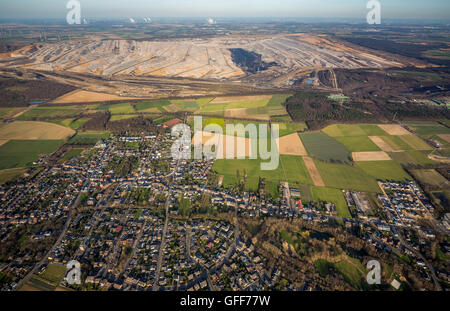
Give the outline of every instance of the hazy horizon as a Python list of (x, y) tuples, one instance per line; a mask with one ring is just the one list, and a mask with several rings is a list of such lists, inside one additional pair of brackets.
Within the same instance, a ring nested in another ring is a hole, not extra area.
[[(292, 19), (296, 18), (333, 19), (365, 19), (369, 9), (366, 8), (367, 0), (324, 0), (320, 1), (290, 0), (230, 0), (226, 1), (200, 0), (132, 0), (122, 1), (100, 0), (80, 0), (82, 8), (82, 16), (86, 18), (105, 19), (114, 19), (130, 17), (173, 18), (201, 18), (205, 17), (222, 18), (280, 18)], [(396, 19), (403, 20), (407, 19), (414, 20), (450, 20), (450, 1), (446, 0), (421, 1), (417, 0), (406, 1), (402, 0), (390, 0), (389, 2), (381, 0), (382, 18), (391, 20)], [(64, 19), (68, 11), (66, 8), (67, 0), (43, 0), (39, 1), (31, 0), (3, 0), (0, 6), (0, 19)]]

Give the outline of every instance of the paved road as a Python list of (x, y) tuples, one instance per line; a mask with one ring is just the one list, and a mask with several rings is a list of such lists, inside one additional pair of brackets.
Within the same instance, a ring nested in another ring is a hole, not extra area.
[(401, 234), (399, 233), (398, 235), (399, 239), (403, 246), (412, 252), (423, 261), (428, 268), (431, 273), (431, 277), (432, 277), (434, 283), (437, 290), (442, 291), (442, 288), (440, 284), (437, 279), (434, 268), (425, 258), (422, 254), (413, 248), (407, 243), (404, 240)]
[[(154, 283), (151, 290), (155, 291), (159, 290), (159, 279), (160, 271), (162, 266), (162, 262), (165, 246), (165, 242), (167, 230), (169, 219), (169, 208), (170, 202), (172, 198), (172, 189), (169, 184), (169, 190), (167, 198), (165, 204), (165, 221), (164, 225), (162, 238), (161, 240), (159, 253), (157, 261), (157, 265), (155, 273), (155, 279)], [(172, 173), (168, 175), (172, 179), (176, 172), (178, 168), (180, 160), (178, 160), (176, 165)]]
[[(72, 210), (78, 205), (81, 198), (82, 192), (80, 191), (77, 197), (73, 203), (69, 206), (69, 211), (67, 219), (65, 224), (58, 238), (55, 242), (51, 248), (45, 255), (41, 261), (36, 264), (33, 268), (23, 279), (19, 281), (15, 289), (16, 290), (21, 288), (23, 284), (24, 284), (31, 278), (34, 273), (38, 270), (47, 262), (48, 258), (51, 254), (58, 246), (61, 242), (70, 224), (72, 217)], [(86, 182), (85, 183), (82, 188), (85, 186)]]

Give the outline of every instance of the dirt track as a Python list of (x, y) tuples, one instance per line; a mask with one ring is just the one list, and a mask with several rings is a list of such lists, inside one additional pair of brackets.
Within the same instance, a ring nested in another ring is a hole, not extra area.
[(324, 187), (325, 187), (325, 183), (324, 183), (322, 178), (312, 158), (304, 156), (303, 159), (308, 170), (310, 176), (315, 186)]

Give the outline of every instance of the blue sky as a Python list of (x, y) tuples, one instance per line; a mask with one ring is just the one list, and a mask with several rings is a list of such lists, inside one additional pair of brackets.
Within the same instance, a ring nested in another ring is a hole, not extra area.
[[(368, 11), (366, 7), (367, 0), (80, 0), (82, 7), (82, 17), (114, 18), (119, 17), (203, 17), (207, 16), (216, 17), (308, 17), (331, 18), (365, 18)], [(450, 19), (450, 0), (380, 0), (382, 9), (382, 18), (418, 19), (426, 18)], [(65, 18), (67, 0), (0, 0), (0, 18)]]

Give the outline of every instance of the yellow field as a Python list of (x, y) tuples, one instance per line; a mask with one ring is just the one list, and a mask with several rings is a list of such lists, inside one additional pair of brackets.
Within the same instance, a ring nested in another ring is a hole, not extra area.
[(76, 90), (66, 94), (51, 102), (56, 104), (73, 103), (78, 103), (95, 102), (112, 101), (137, 99), (130, 97), (124, 97), (110, 94), (93, 92), (81, 90)]
[(74, 135), (75, 131), (71, 129), (57, 124), (44, 122), (26, 121), (14, 121), (16, 122), (9, 123), (4, 126), (0, 128), (0, 140), (64, 140)]
[(324, 187), (325, 187), (325, 184), (315, 164), (313, 159), (305, 156), (306, 157), (303, 157), (304, 162), (308, 170), (310, 176), (315, 186)]
[(294, 134), (287, 135), (277, 139), (277, 144), (279, 149), (279, 153), (282, 155), (306, 156), (307, 154), (306, 150), (298, 134), (296, 133), (292, 133)]
[(390, 156), (385, 152), (383, 151), (376, 151), (374, 152), (354, 152), (352, 153), (352, 157), (355, 162), (362, 161), (382, 161), (391, 160)]
[(238, 137), (201, 131), (197, 131), (194, 136), (192, 140), (192, 144), (195, 145), (201, 144), (204, 146), (208, 146), (212, 147), (214, 144), (216, 152), (216, 159), (235, 158), (242, 157), (249, 158), (252, 154), (253, 151), (252, 148), (251, 140), (247, 138), (242, 137)]
[(398, 136), (401, 135), (407, 135), (412, 134), (409, 132), (401, 126), (396, 124), (380, 124), (379, 127), (390, 135)]
[(380, 149), (384, 151), (391, 152), (395, 151), (391, 146), (384, 141), (381, 137), (377, 136), (369, 136), (369, 140), (370, 138)]

